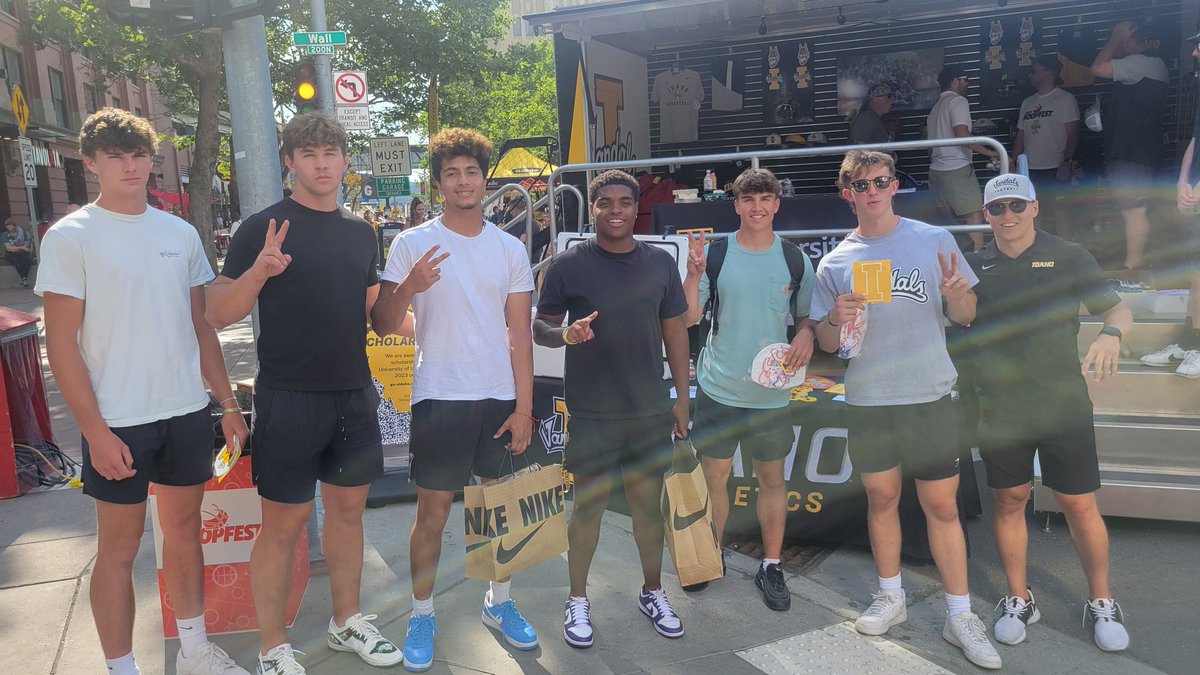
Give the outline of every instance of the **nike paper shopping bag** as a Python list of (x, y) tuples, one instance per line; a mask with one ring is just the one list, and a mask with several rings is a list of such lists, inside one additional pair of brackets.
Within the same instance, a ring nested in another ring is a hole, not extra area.
[(681, 585), (687, 586), (717, 579), (723, 575), (722, 557), (719, 545), (716, 541), (707, 488), (703, 472), (690, 441), (677, 441), (671, 468), (667, 472), (664, 482), (663, 510), (666, 521), (666, 539)]
[(565, 486), (561, 464), (542, 467), (535, 464), (488, 485), (465, 487), (464, 494), (466, 577), (480, 580), (500, 580), (566, 551), (568, 547)]

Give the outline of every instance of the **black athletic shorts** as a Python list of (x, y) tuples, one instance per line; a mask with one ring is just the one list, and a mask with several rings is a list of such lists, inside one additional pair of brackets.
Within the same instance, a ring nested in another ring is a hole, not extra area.
[(873, 473), (886, 471), (899, 466), (904, 475), (920, 480), (940, 480), (958, 475), (960, 459), (959, 435), (960, 415), (958, 405), (948, 395), (930, 403), (887, 406), (863, 406), (847, 405), (847, 451), (857, 473)]
[(619, 470), (624, 474), (644, 473), (661, 477), (669, 467), (672, 458), (674, 443), (672, 431), (676, 418), (668, 412), (644, 417), (600, 420), (569, 417), (568, 438), (564, 451), (564, 466), (573, 473), (584, 476), (599, 476), (615, 473)]
[(107, 480), (95, 470), (89, 456), (89, 446), (85, 437), (82, 444), (82, 474), (84, 493), (100, 501), (118, 504), (139, 504), (147, 500), (149, 483), (181, 487), (201, 485), (212, 477), (215, 433), (207, 402), (200, 410), (170, 418), (133, 426), (109, 429), (126, 444), (132, 456), (135, 475), (121, 480)]
[(988, 414), (981, 425), (980, 453), (987, 469), (987, 484), (994, 489), (1004, 489), (1027, 485), (1033, 480), (1035, 450), (1040, 464), (1043, 484), (1057, 492), (1069, 495), (1080, 495), (1094, 492), (1100, 488), (1100, 480), (1091, 401), (1077, 401), (1054, 414), (1055, 424), (1031, 424), (1029, 420), (1045, 417), (1043, 408), (1038, 414), (1022, 415), (1016, 413)]
[(765, 409), (740, 408), (723, 404), (698, 391), (695, 401), (691, 438), (699, 454), (715, 459), (730, 460), (740, 445), (743, 458), (749, 456), (758, 461), (765, 462), (783, 460), (790, 452), (795, 441), (795, 436), (787, 408)]
[(525, 460), (511, 456), (506, 446), (512, 440), (509, 432), (497, 439), (493, 437), (515, 410), (515, 401), (491, 399), (468, 401), (426, 399), (413, 405), (410, 450), (410, 475), (419, 488), (444, 491), (458, 491), (469, 483), (473, 474), (485, 480), (495, 479), (518, 468), (523, 468)]
[(317, 481), (340, 487), (358, 487), (370, 484), (383, 473), (383, 455), (378, 415), (379, 397), (373, 385), (354, 390), (322, 391), (278, 390), (256, 385), (254, 395), (254, 418), (251, 446), (253, 476), (260, 496), (274, 502), (300, 504), (313, 500)]

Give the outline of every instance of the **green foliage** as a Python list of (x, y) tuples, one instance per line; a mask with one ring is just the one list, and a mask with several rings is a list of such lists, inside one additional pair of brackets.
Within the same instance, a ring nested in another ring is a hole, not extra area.
[[(535, 136), (558, 137), (555, 74), (552, 43), (548, 40), (536, 40), (529, 43), (515, 44), (503, 53), (490, 53), (480, 66), (481, 82), (458, 80), (447, 82), (441, 89), (440, 116), (441, 126), (462, 126), (476, 129), (487, 136), (498, 149), (508, 139)], [(534, 149), (529, 149), (536, 154), (543, 154)]]

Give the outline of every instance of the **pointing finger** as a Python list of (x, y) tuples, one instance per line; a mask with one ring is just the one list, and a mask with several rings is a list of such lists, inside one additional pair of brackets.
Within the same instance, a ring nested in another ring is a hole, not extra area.
[(598, 311), (594, 311), (589, 315), (578, 322), (585, 325), (588, 324), (598, 316)]

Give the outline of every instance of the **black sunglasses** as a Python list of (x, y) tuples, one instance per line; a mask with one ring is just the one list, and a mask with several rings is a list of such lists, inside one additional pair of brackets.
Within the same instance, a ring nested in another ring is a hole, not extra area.
[(861, 179), (850, 182), (850, 186), (855, 192), (862, 193), (866, 193), (872, 182), (878, 190), (885, 190), (897, 179), (893, 176), (880, 176), (873, 179)]
[(1006, 209), (1017, 215), (1024, 213), (1029, 203), (1020, 199), (1006, 202), (994, 202), (987, 205), (986, 208), (989, 214), (996, 217), (1002, 216)]

